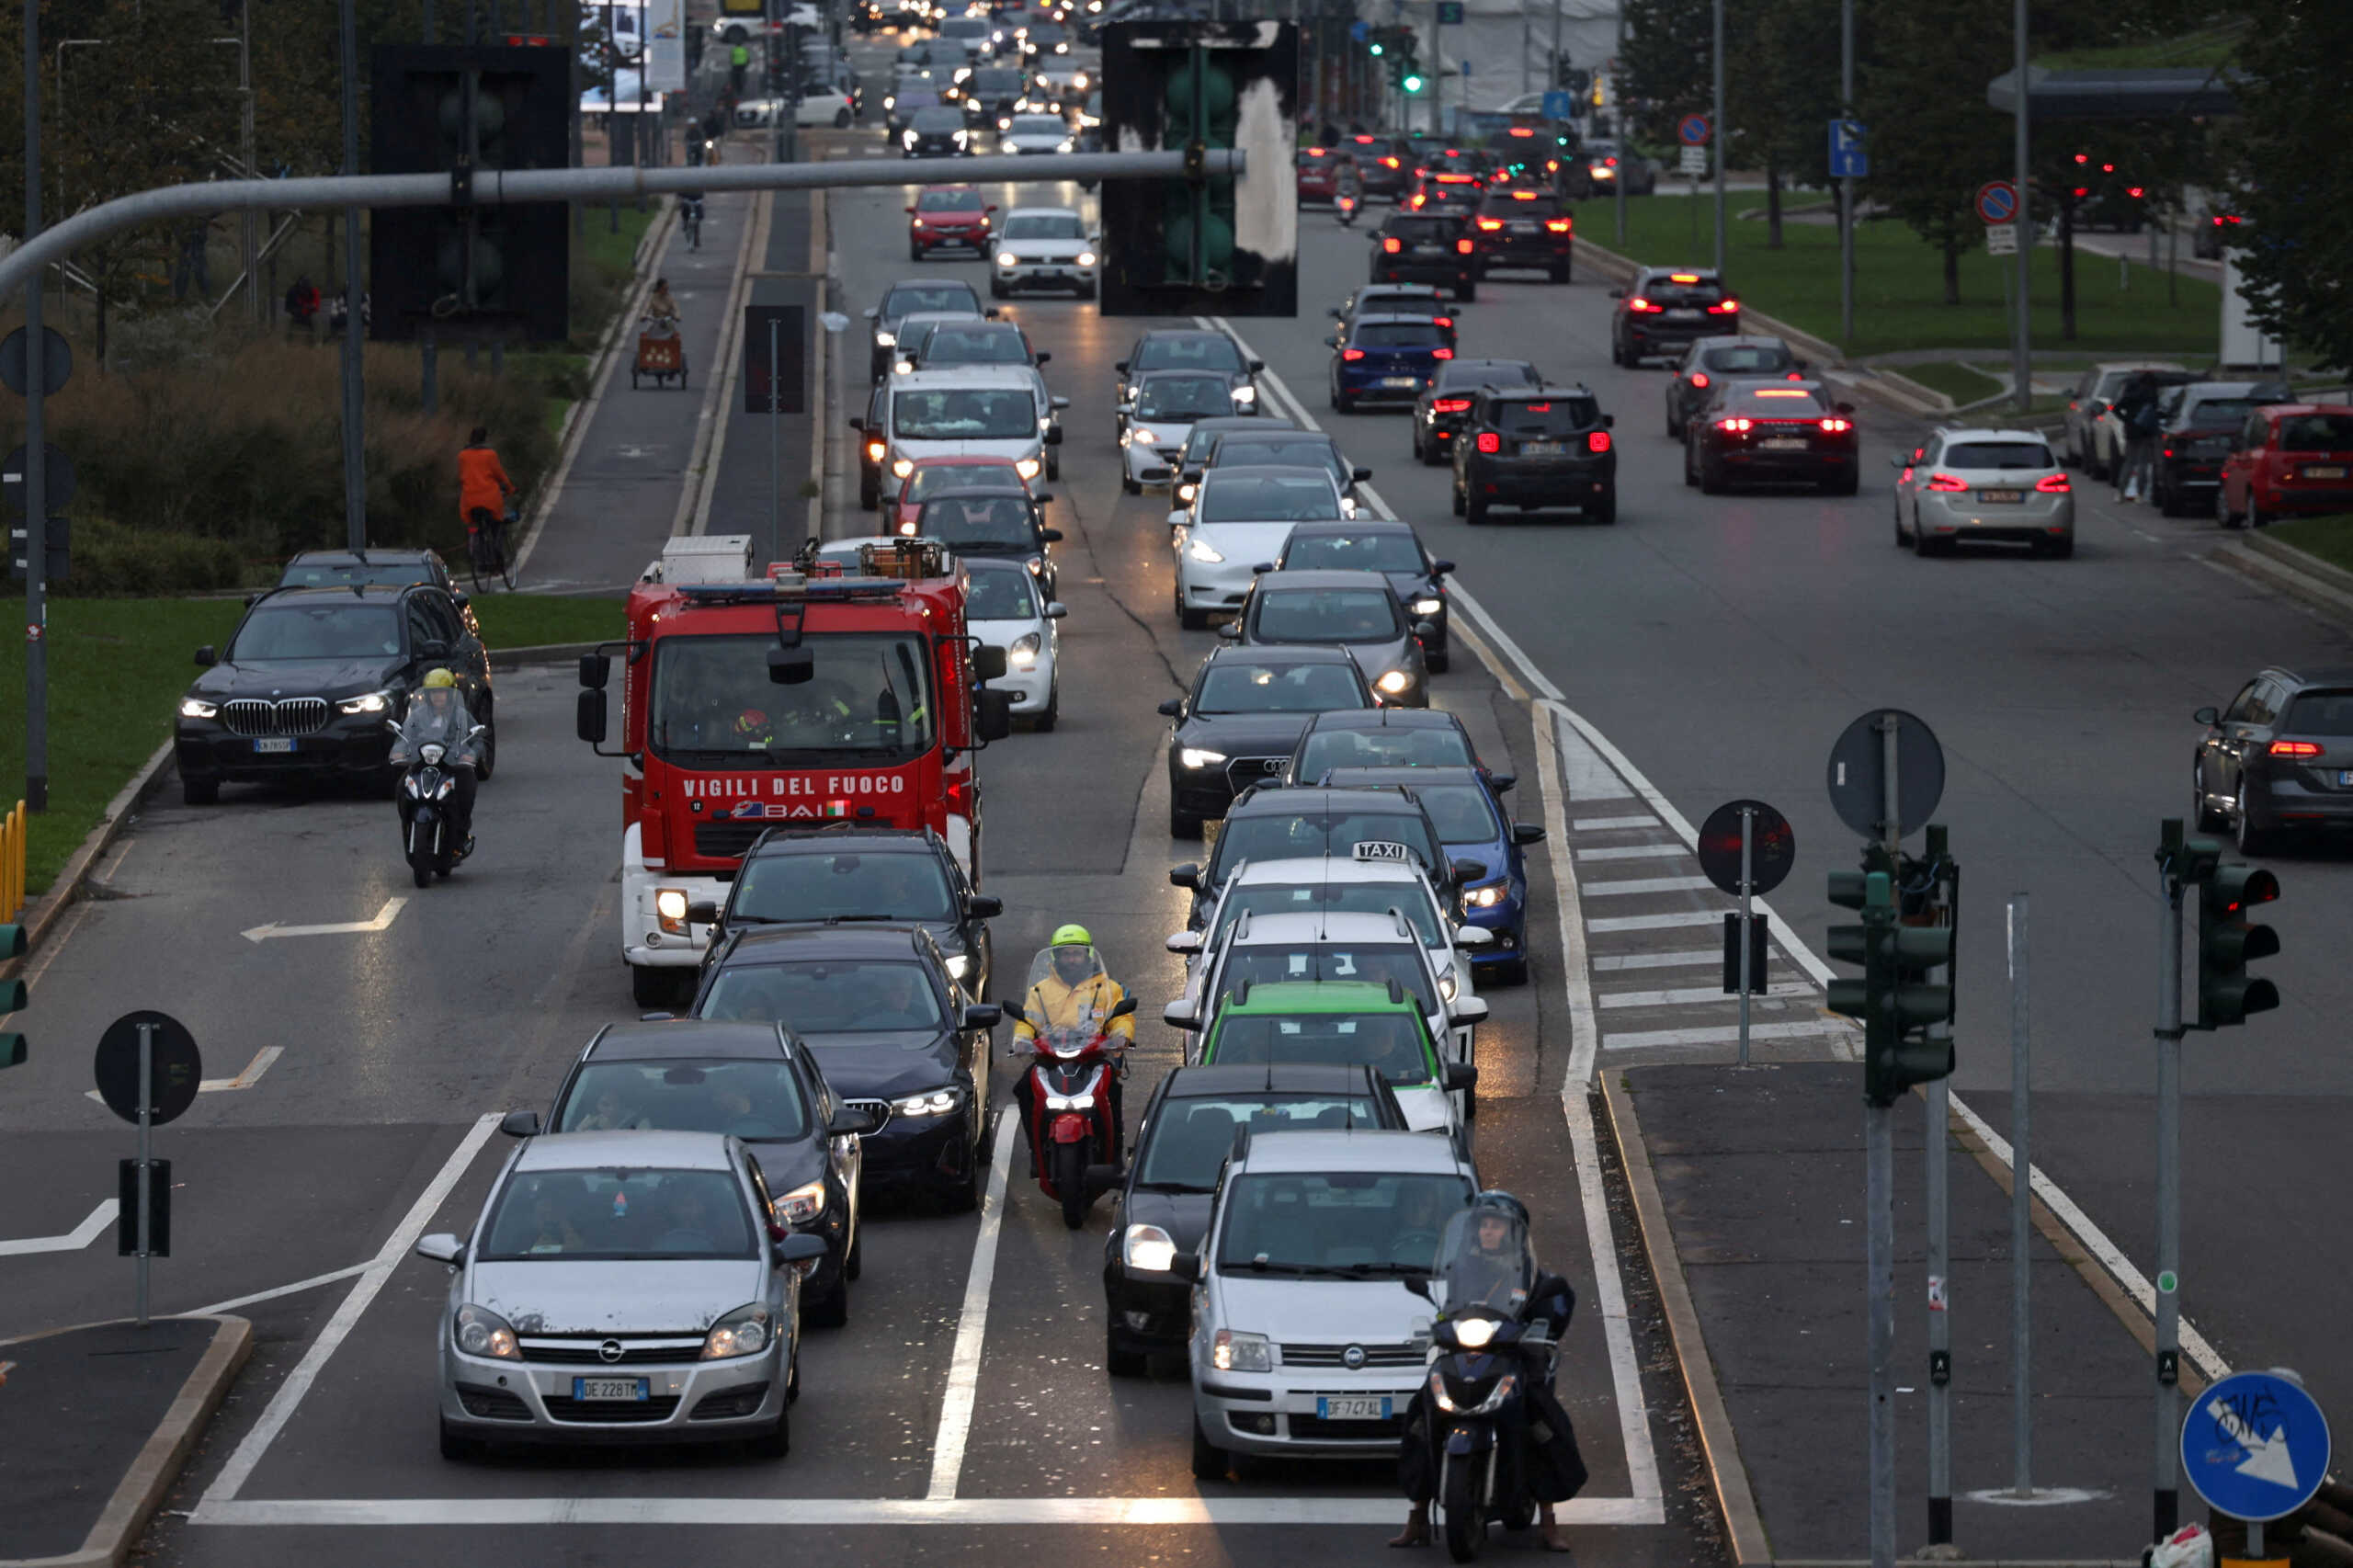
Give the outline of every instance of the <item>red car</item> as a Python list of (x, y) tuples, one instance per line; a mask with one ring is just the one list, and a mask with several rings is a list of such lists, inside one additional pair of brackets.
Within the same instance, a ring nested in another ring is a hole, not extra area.
[(995, 204), (985, 202), (978, 187), (968, 184), (926, 187), (907, 210), (910, 215), (909, 242), (911, 259), (919, 261), (941, 249), (962, 248), (983, 256), (989, 253), (993, 237), (991, 216), (996, 210)]
[(891, 502), (889, 531), (895, 534), (913, 534), (917, 525), (924, 502), (933, 494), (952, 491), (962, 493), (983, 490), (998, 490), (1019, 494), (1040, 505), (1051, 498), (1033, 492), (1013, 459), (993, 456), (970, 455), (936, 457), (914, 460), (907, 474), (892, 476), (901, 487)]
[(2353, 404), (2290, 403), (2263, 406), (2251, 412), (2222, 465), (2217, 510), (2224, 526), (2259, 526), (2267, 518), (2306, 513), (2353, 511)]
[(1341, 153), (1324, 147), (1307, 147), (1296, 154), (1297, 199), (1302, 204), (1310, 202), (1331, 203), (1336, 198), (1337, 175), (1343, 162), (1347, 161)]

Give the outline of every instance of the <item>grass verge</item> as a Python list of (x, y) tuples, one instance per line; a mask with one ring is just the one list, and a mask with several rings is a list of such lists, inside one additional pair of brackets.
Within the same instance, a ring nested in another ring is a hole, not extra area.
[[(2010, 262), (1974, 249), (1960, 260), (1961, 305), (1943, 304), (1941, 256), (1899, 221), (1861, 222), (1856, 237), (1856, 336), (1850, 356), (1927, 348), (2006, 353), (2010, 335), (2002, 284)], [(2091, 353), (2151, 353), (2195, 360), (2217, 352), (2220, 304), (2218, 286), (2188, 277), (2177, 279), (2177, 303), (2168, 307), (2164, 279), (2143, 267), (2131, 267), (2122, 287), (2112, 258), (2076, 254), (2077, 337), (2063, 346)], [(1727, 264), (1733, 284), (1748, 305), (1835, 343), (1839, 330), (1838, 236), (1835, 223), (1785, 222), (1783, 250), (1768, 250), (1764, 222), (1733, 220), (1727, 229)], [(1591, 241), (1648, 265), (1706, 264), (1713, 254), (1712, 198), (1665, 194), (1629, 199), (1626, 235), (1619, 241), (1611, 201), (1581, 203), (1577, 230)], [(2039, 346), (2060, 347), (2059, 256), (2043, 247), (2033, 257), (2032, 335)]]
[(476, 596), (472, 601), (485, 642), (492, 650), (617, 640), (626, 634), (622, 598), (608, 597), (578, 597), (503, 593)]
[(2000, 392), (2005, 383), (1967, 364), (1949, 360), (1885, 367), (1909, 380), (1940, 392), (1951, 398), (1957, 406), (1963, 406)]
[(2287, 519), (2268, 525), (2264, 531), (2279, 542), (2302, 551), (2344, 570), (2353, 571), (2353, 515), (2337, 515)]

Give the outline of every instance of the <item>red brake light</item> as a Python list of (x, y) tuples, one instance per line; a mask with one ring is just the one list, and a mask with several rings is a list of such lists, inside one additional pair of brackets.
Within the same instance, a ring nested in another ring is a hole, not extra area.
[(1752, 428), (1752, 421), (1745, 416), (1733, 416), (1718, 421), (1718, 429), (1731, 433), (1745, 433)]
[(1928, 491), (1956, 493), (1966, 490), (1968, 486), (1957, 476), (1948, 472), (1939, 472), (1931, 474), (1927, 485)]
[(1907, 465), (1903, 469), (1900, 478), (1900, 483), (1908, 483), (1912, 482), (1915, 471), (1912, 466)]
[(2069, 477), (2065, 472), (2056, 472), (2038, 480), (2035, 486), (2037, 492), (2044, 494), (2067, 494), (2072, 491)]
[(1311, 147), (1306, 150), (1310, 157), (1321, 159), (1326, 155), (1326, 150), (1321, 147)]
[(1359, 348), (1348, 347), (1342, 350), (1343, 360), (1351, 362), (1360, 360), (1366, 358), (1366, 352)]
[(1735, 300), (1727, 300), (1707, 307), (1708, 313), (1722, 314), (1736, 313), (1740, 308), (1739, 302)]
[(2270, 756), (2307, 757), (2320, 756), (2323, 748), (2317, 744), (2307, 741), (2276, 740), (2269, 744), (2268, 751)]
[(1711, 384), (1710, 378), (1702, 371), (1697, 371), (1691, 376), (1690, 384), (1696, 389), (1703, 389)]
[(1393, 169), (1400, 167), (1400, 160), (1394, 156), (1381, 159), (1382, 166)]
[(1486, 454), (1500, 453), (1500, 436), (1494, 432), (1480, 432), (1476, 437), (1475, 445), (1478, 451)]
[(1456, 324), (1452, 317), (1443, 315), (1431, 318), (1434, 324), (1443, 329), (1450, 329)]
[(971, 811), (971, 784), (968, 778), (949, 778), (945, 784), (946, 804), (950, 813), (969, 815)]
[(2142, 199), (2144, 194), (2144, 187), (2128, 187), (2127, 193), (2130, 198), (2136, 199)]
[(1853, 427), (1849, 421), (1841, 417), (1824, 417), (1819, 423), (1821, 430), (1825, 433), (1836, 434), (1850, 431)]
[(1396, 254), (1400, 252), (1402, 247), (1401, 241), (1393, 237), (1384, 237), (1381, 242), (1383, 250), (1387, 254)]
[(1566, 216), (1547, 220), (1545, 225), (1549, 232), (1557, 233), (1570, 233), (1574, 220)]
[(1606, 158), (1605, 162), (1608, 166), (1616, 166), (1618, 163), (1618, 159), (1614, 155)]
[(1539, 403), (1530, 403), (1525, 405), (1528, 411), (1531, 413), (1546, 413), (1551, 411), (1552, 406), (1550, 401)]
[(1474, 248), (1472, 240), (1466, 237), (1458, 240), (1455, 244), (1459, 253), (1466, 255), (1472, 254)]
[(1513, 193), (1514, 199), (1526, 201), (1537, 199), (1538, 192), (1530, 191), (1517, 191)]
[(1638, 296), (1628, 299), (1627, 304), (1630, 312), (1640, 313), (1652, 312), (1660, 308), (1654, 305), (1645, 298)]
[(1433, 406), (1434, 412), (1451, 414), (1466, 413), (1471, 405), (1471, 400), (1466, 398), (1440, 397), (1434, 400)]
[(1589, 452), (1597, 454), (1608, 452), (1611, 447), (1611, 437), (1608, 432), (1604, 430), (1596, 430), (1588, 433), (1586, 442)]
[(1477, 227), (1483, 232), (1493, 232), (1499, 231), (1504, 227), (1502, 219), (1483, 218), (1476, 219)]
[(1795, 381), (1804, 380), (1803, 374), (1799, 371), (1793, 370), (1786, 373), (1785, 380)]

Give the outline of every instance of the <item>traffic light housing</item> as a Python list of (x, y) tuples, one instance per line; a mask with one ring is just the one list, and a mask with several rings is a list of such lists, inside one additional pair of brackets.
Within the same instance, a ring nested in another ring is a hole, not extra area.
[(1298, 115), (1298, 41), (1294, 23), (1177, 20), (1115, 23), (1103, 30), (1104, 145), (1122, 151), (1240, 149), (1247, 162), (1240, 176), (1206, 172), (1159, 180), (1106, 180), (1100, 194), (1104, 238), (1100, 312), (1105, 315), (1296, 315), (1298, 228), (1292, 130)]
[[(412, 340), (427, 334), (441, 341), (563, 341), (568, 334), (570, 221), (565, 203), (465, 204), (444, 207), (382, 209), (371, 211), (369, 251), (370, 331), (379, 340)], [(490, 192), (500, 172), (568, 167), (572, 62), (562, 49), (401, 45), (378, 47), (373, 55), (370, 169), (381, 174), (461, 172), (465, 189)]]
[(1950, 1076), (1955, 1062), (1949, 1029), (1956, 997), (1949, 971), (1954, 961), (1957, 878), (1949, 858), (1904, 862), (1905, 885), (1936, 890), (1915, 900), (1910, 918), (1935, 924), (1907, 924), (1897, 907), (1897, 879), (1883, 848), (1867, 849), (1863, 870), (1830, 872), (1827, 891), (1831, 903), (1860, 912), (1861, 924), (1829, 927), (1827, 947), (1833, 960), (1861, 965), (1861, 978), (1835, 978), (1828, 986), (1827, 1008), (1863, 1023), (1866, 1099), (1874, 1106), (1888, 1107), (1911, 1086)]
[[(28, 1046), (24, 1034), (12, 1030), (0, 1030), (0, 1068), (22, 1065), (28, 1058)], [(0, 1019), (28, 1006), (28, 987), (21, 979), (0, 981)], [(27, 952), (27, 938), (23, 926), (14, 924), (0, 924), (0, 960), (20, 958)]]
[(2244, 1024), (2248, 1014), (2277, 1009), (2280, 998), (2274, 982), (2247, 975), (2247, 962), (2278, 955), (2281, 949), (2277, 935), (2269, 926), (2250, 923), (2245, 915), (2248, 907), (2278, 900), (2280, 890), (2276, 875), (2262, 868), (2219, 862), (2219, 848), (2212, 857), (2198, 857), (2194, 868), (2199, 887), (2197, 1011), (2196, 1028), (2208, 1029)]

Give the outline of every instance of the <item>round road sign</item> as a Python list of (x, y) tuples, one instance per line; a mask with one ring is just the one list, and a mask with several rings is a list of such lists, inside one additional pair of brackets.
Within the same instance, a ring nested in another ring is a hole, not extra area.
[(1938, 805), (1946, 776), (1940, 745), (1928, 727), (1914, 715), (1893, 709), (1869, 711), (1852, 722), (1835, 744), (1828, 762), (1827, 783), (1831, 801), (1843, 824), (1875, 843), (1884, 839), (1884, 741), (1881, 719), (1893, 719), (1897, 729), (1896, 797), (1899, 837), (1923, 825)]
[(1685, 116), (1678, 125), (1679, 142), (1687, 146), (1699, 146), (1707, 144), (1711, 138), (1711, 126), (1707, 117), (1696, 114)]
[(165, 1124), (184, 1113), (195, 1100), (201, 1078), (200, 1053), (188, 1028), (168, 1015), (149, 1009), (124, 1014), (107, 1028), (97, 1050), (94, 1065), (97, 1087), (108, 1107), (128, 1122), (137, 1123), (140, 1096), (139, 1076), (141, 1025), (153, 1025), (150, 1126)]
[(1794, 833), (1789, 821), (1776, 809), (1761, 801), (1743, 799), (1725, 803), (1711, 812), (1699, 829), (1697, 855), (1705, 874), (1719, 890), (1736, 896), (1741, 892), (1742, 842), (1745, 813), (1750, 838), (1750, 893), (1761, 895), (1771, 892), (1783, 881), (1794, 863)]
[[(29, 378), (29, 338), (21, 326), (0, 341), (0, 383), (20, 395), (26, 395)], [(44, 395), (55, 395), (70, 378), (74, 359), (69, 341), (55, 329), (43, 326)]]
[(2017, 191), (2014, 183), (2005, 180), (1995, 180), (1984, 183), (1976, 193), (1974, 203), (1977, 215), (1988, 226), (2014, 222), (2018, 214)]
[(2302, 1507), (2317, 1491), (2330, 1464), (2331, 1440), (2325, 1417), (2298, 1381), (2277, 1370), (2235, 1373), (2209, 1386), (2191, 1405), (2181, 1434), (2182, 1473), (2198, 1494), (2218, 1511), (2252, 1522), (2275, 1521)]

